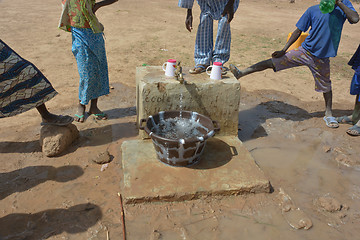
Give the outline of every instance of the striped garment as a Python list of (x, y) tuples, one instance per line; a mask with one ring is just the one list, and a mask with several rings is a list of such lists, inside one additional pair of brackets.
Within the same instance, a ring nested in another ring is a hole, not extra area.
[(47, 101), (54, 97), (57, 93), (46, 78), (32, 63), (22, 58), (0, 39), (0, 118), (13, 116), (29, 110), (43, 104)]
[[(223, 64), (229, 60), (230, 56), (231, 35), (230, 26), (227, 22), (227, 16), (222, 17), (221, 15), (228, 1), (229, 0), (197, 0), (201, 10), (200, 19), (200, 23), (198, 27), (195, 45), (195, 49), (194, 56), (196, 65), (201, 64), (209, 65), (215, 62), (220, 62)], [(178, 6), (183, 8), (192, 9), (194, 0), (179, 0)], [(215, 43), (215, 47), (213, 40), (213, 21), (215, 20), (219, 21)], [(235, 0), (234, 5), (234, 13), (237, 9), (239, 4), (239, 0)]]

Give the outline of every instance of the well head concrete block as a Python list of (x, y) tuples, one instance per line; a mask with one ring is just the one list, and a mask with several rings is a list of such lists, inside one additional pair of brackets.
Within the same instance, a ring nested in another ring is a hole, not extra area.
[[(136, 72), (137, 100), (137, 119), (139, 125), (141, 119), (146, 119), (151, 115), (153, 115), (161, 111), (180, 110), (194, 111), (204, 115), (216, 121), (220, 124), (220, 131), (217, 135), (229, 135), (236, 136), (238, 131), (238, 110), (240, 102), (240, 83), (230, 73), (221, 80), (211, 80), (206, 73), (194, 75), (188, 73), (189, 68), (184, 68), (184, 74), (185, 84), (182, 84), (174, 78), (166, 77), (161, 67), (155, 66), (147, 66), (145, 67), (138, 67)], [(145, 132), (140, 132), (140, 135), (143, 139), (148, 137)]]
[(175, 167), (167, 165), (157, 159), (154, 147), (151, 140), (134, 140), (126, 141), (121, 145), (122, 155), (122, 167), (123, 173), (122, 192), (126, 203), (158, 202), (169, 201), (180, 201), (196, 199), (204, 197), (234, 195), (254, 193), (269, 193), (271, 190), (271, 184), (245, 147), (237, 137), (229, 136), (209, 138), (200, 160), (197, 164), (186, 167)]

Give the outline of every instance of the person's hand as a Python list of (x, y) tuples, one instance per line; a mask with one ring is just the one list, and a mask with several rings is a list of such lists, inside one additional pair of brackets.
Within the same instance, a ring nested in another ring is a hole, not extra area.
[(232, 20), (234, 16), (234, 10), (233, 3), (234, 5), (234, 0), (229, 0), (225, 7), (223, 11), (222, 16), (223, 18), (226, 14), (228, 18), (227, 22), (230, 23)]
[(272, 57), (275, 58), (279, 58), (285, 55), (287, 53), (283, 50), (279, 50), (281, 51), (274, 51), (276, 52), (272, 53)]
[(188, 9), (185, 23), (186, 28), (190, 33), (193, 28), (192, 27), (193, 18), (192, 13), (192, 9)]

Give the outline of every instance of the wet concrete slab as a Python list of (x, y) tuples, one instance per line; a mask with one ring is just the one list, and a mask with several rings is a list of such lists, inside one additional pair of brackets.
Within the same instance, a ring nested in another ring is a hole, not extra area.
[(269, 181), (255, 162), (253, 158), (237, 137), (229, 136), (218, 136), (208, 140), (202, 156), (198, 163), (188, 167), (173, 167), (165, 164), (158, 160), (151, 140), (135, 140), (125, 141), (122, 145), (122, 155), (123, 179), (121, 186), (125, 203), (159, 202), (164, 201), (182, 201), (214, 196), (219, 195), (235, 195), (253, 193), (266, 193), (270, 192), (271, 186)]

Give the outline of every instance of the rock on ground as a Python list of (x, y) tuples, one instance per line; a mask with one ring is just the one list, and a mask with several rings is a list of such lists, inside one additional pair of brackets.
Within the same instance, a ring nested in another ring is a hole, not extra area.
[(66, 126), (57, 126), (47, 125), (42, 127), (40, 133), (40, 144), (42, 147), (42, 151), (46, 156), (51, 157), (56, 156), (63, 152), (63, 151), (67, 149), (70, 144), (79, 137), (79, 132), (76, 126), (72, 124)]
[(96, 155), (92, 160), (94, 162), (100, 164), (105, 164), (110, 162), (111, 161), (111, 157), (108, 151), (107, 150), (104, 152), (102, 152)]
[(331, 197), (321, 197), (315, 200), (315, 204), (319, 206), (319, 208), (320, 208), (328, 212), (333, 212), (340, 211), (342, 207), (342, 205), (335, 199)]

